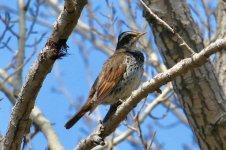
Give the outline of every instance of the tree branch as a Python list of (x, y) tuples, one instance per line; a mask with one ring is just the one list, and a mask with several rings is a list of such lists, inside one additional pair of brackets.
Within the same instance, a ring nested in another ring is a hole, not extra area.
[[(59, 149), (59, 150), (63, 149), (63, 147), (58, 138), (56, 134), (56, 133), (52, 127), (51, 122), (46, 118), (45, 117), (37, 106), (34, 106), (34, 108), (32, 110), (30, 117), (32, 121), (33, 121), (35, 126), (41, 130), (45, 136), (48, 142), (48, 147), (52, 150)], [(17, 103), (16, 102), (16, 100), (12, 91), (7, 88), (1, 81), (0, 84), (0, 90), (4, 92), (4, 93), (13, 104)], [(1, 150), (1, 146), (0, 148)]]
[[(174, 85), (174, 89), (182, 106), (186, 116), (201, 149), (226, 149), (225, 135), (224, 129), (224, 125), (219, 125), (225, 123), (226, 117), (226, 105), (225, 96), (222, 88), (219, 83), (215, 69), (211, 62), (207, 62), (207, 63), (198, 68), (193, 69), (187, 73), (175, 79), (173, 83)], [(145, 2), (151, 10), (163, 20), (164, 20), (179, 33), (184, 40), (196, 52), (204, 49), (203, 39), (201, 36), (200, 31), (192, 16), (190, 10), (186, 1), (162, 0), (145, 0)], [(168, 68), (172, 67), (182, 59), (190, 57), (191, 54), (186, 51), (185, 47), (181, 47), (178, 42), (178, 38), (173, 34), (167, 30), (151, 17), (149, 12), (144, 8), (144, 16), (148, 22), (155, 36), (155, 41), (164, 59), (164, 61)], [(214, 129), (214, 133), (210, 131)]]
[(184, 74), (190, 70), (200, 66), (208, 61), (208, 57), (212, 54), (216, 53), (216, 52), (226, 48), (226, 38), (222, 39), (220, 39), (215, 42), (214, 43), (209, 45), (209, 46), (198, 53), (195, 54), (189, 58), (184, 59), (179, 62), (171, 68), (164, 72), (157, 75), (152, 79), (142, 84), (142, 85), (138, 90), (134, 91), (130, 97), (123, 103), (118, 107), (117, 111), (113, 115), (109, 117), (109, 118), (104, 125), (100, 123), (96, 130), (87, 137), (86, 139), (82, 140), (76, 148), (78, 150), (87, 150), (92, 148), (96, 146), (97, 145), (103, 145), (104, 143), (103, 141), (105, 137), (112, 133), (117, 127), (120, 123), (120, 122), (124, 120), (129, 112), (141, 101), (141, 99), (145, 98), (148, 94), (153, 92), (160, 88), (163, 85), (173, 80), (178, 76)]
[(64, 7), (54, 26), (53, 32), (46, 44), (44, 48), (31, 68), (28, 73), (24, 84), (20, 92), (16, 103), (12, 111), (9, 125), (4, 141), (4, 149), (9, 150), (20, 149), (21, 142), (23, 137), (26, 133), (29, 128), (30, 128), (29, 119), (30, 114), (34, 106), (35, 100), (41, 87), (44, 80), (47, 75), (51, 70), (56, 59), (61, 56), (65, 53), (61, 48), (65, 48), (66, 42), (73, 29), (76, 25), (82, 11), (87, 2), (86, 0), (80, 1), (82, 0), (65, 0)]
[[(222, 50), (222, 51), (216, 54), (216, 62), (215, 66), (218, 78), (218, 80), (226, 96), (226, 93), (226, 60), (226, 50)], [(226, 2), (222, 0), (220, 0), (218, 6), (216, 10), (217, 12), (217, 31), (216, 30), (215, 38), (222, 38), (226, 37), (226, 6)]]
[(168, 30), (180, 40), (177, 42), (181, 42), (177, 44), (181, 46), (184, 46), (186, 49), (187, 50), (192, 54), (195, 54), (194, 50), (190, 47), (188, 45), (178, 33), (174, 31), (174, 29), (169, 26), (165, 21), (160, 18), (155, 14), (152, 12), (150, 8), (148, 8), (148, 6), (141, 0), (140, 1), (143, 6), (145, 10), (146, 9), (147, 12), (148, 10), (149, 16), (150, 18), (156, 20), (159, 24), (163, 26)]
[[(152, 110), (160, 103), (164, 103), (164, 101), (168, 100), (167, 95), (172, 89), (169, 85), (158, 97), (149, 104), (148, 105), (142, 114), (139, 118), (138, 122), (140, 123), (144, 122), (144, 121), (149, 115)], [(111, 146), (113, 146), (123, 141), (131, 135), (135, 130), (134, 130), (130, 128), (128, 130), (120, 134), (120, 136), (119, 136), (114, 139), (113, 140), (111, 144), (113, 145)], [(95, 150), (104, 150), (102, 149), (107, 148), (108, 144), (103, 145), (105, 146), (99, 147), (95, 147)], [(135, 128), (136, 124), (137, 123), (135, 123), (131, 126)]]
[(19, 34), (19, 47), (18, 51), (16, 55), (16, 70), (17, 70), (13, 78), (14, 79), (15, 87), (15, 94), (17, 95), (19, 93), (20, 89), (22, 86), (22, 75), (23, 67), (20, 67), (24, 64), (25, 50), (26, 28), (26, 13), (27, 9), (25, 5), (24, 0), (19, 0), (19, 13), (20, 11), (19, 20), (19, 27), (20, 25)]

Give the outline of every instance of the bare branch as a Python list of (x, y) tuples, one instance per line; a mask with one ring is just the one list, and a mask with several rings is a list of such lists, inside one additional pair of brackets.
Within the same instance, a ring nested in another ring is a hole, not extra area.
[(161, 86), (173, 80), (178, 76), (184, 74), (190, 70), (194, 68), (198, 67), (207, 62), (208, 62), (208, 57), (216, 52), (221, 50), (226, 47), (226, 38), (222, 39), (220, 39), (215, 42), (211, 44), (206, 48), (190, 57), (182, 60), (171, 68), (164, 72), (159, 74), (152, 79), (142, 84), (141, 88), (133, 92), (131, 96), (123, 103), (119, 106), (117, 110), (113, 115), (109, 117), (105, 124), (99, 124), (95, 131), (91, 134), (85, 139), (80, 142), (76, 148), (78, 150), (83, 150), (90, 149), (96, 146), (96, 145), (100, 145), (104, 144), (104, 138), (113, 132), (117, 127), (120, 123), (120, 122), (124, 120), (127, 115), (137, 104), (141, 99), (146, 97), (148, 94), (153, 92), (160, 88), (160, 86)]
[(171, 110), (171, 111), (184, 125), (188, 126), (189, 124), (187, 118), (179, 111), (177, 110), (179, 109), (174, 109), (169, 103), (168, 101), (166, 102), (161, 103), (166, 107)]
[[(224, 50), (216, 54), (216, 61), (215, 66), (218, 78), (219, 83), (220, 83), (225, 94), (226, 95), (226, 62), (226, 49), (224, 49)], [(226, 37), (226, 6), (226, 2), (222, 0), (220, 0), (218, 6), (216, 10), (217, 12), (217, 22), (218, 22), (217, 26), (217, 30), (215, 36), (215, 38), (222, 38)], [(215, 40), (214, 38), (213, 40)]]
[[(60, 142), (49, 120), (41, 113), (40, 109), (36, 106), (34, 106), (34, 110), (33, 108), (30, 116), (31, 120), (35, 123), (33, 124), (38, 127), (43, 133), (46, 137), (48, 142), (48, 145), (51, 150), (58, 149), (63, 149), (63, 147)], [(4, 92), (4, 93), (13, 104), (17, 103), (16, 102), (16, 100), (12, 91), (7, 88), (1, 81), (0, 84), (0, 90)]]
[(19, 27), (20, 25), (19, 34), (19, 45), (18, 52), (16, 54), (16, 70), (15, 74), (13, 78), (15, 85), (15, 94), (18, 94), (20, 89), (22, 86), (22, 75), (23, 67), (21, 67), (24, 63), (25, 52), (26, 30), (26, 13), (27, 9), (25, 5), (24, 0), (19, 0), (19, 13), (20, 11), (19, 20)]
[(37, 59), (29, 71), (25, 82), (20, 92), (16, 103), (12, 111), (9, 125), (4, 141), (4, 149), (8, 150), (11, 149), (19, 149), (21, 144), (22, 138), (30, 127), (28, 123), (30, 114), (34, 106), (35, 100), (38, 93), (44, 80), (47, 75), (51, 70), (53, 65), (57, 58), (59, 58), (64, 53), (61, 49), (65, 47), (67, 40), (73, 29), (77, 23), (79, 17), (83, 9), (87, 2), (86, 0), (81, 1), (79, 0), (65, 0), (64, 7), (56, 23), (55, 23), (53, 32), (41, 53), (39, 55)]
[(152, 135), (152, 137), (147, 147), (147, 150), (148, 150), (152, 147), (154, 139), (155, 139), (156, 132), (155, 131)]
[[(163, 90), (162, 94), (161, 94), (154, 100), (149, 104), (148, 105), (142, 114), (139, 118), (139, 122), (141, 123), (144, 122), (144, 121), (149, 115), (152, 110), (160, 103), (164, 104), (168, 101), (167, 94), (172, 90), (171, 86), (167, 86), (165, 90)], [(135, 130), (134, 127), (135, 129), (135, 123), (133, 126), (126, 131), (122, 133), (120, 133), (120, 135), (113, 140), (112, 144), (115, 145), (116, 145), (124, 140), (130, 136)], [(107, 143), (106, 145), (99, 147), (95, 147), (95, 150), (102, 150), (107, 147)]]
[(0, 78), (3, 78), (1, 79), (6, 80), (6, 78), (8, 78), (7, 80), (7, 84), (8, 83), (13, 86), (14, 86), (14, 83), (12, 77), (8, 77), (10, 76), (6, 70), (0, 68)]
[(155, 14), (151, 10), (142, 0), (140, 0), (141, 3), (147, 11), (148, 11), (151, 18), (152, 19), (156, 20), (159, 24), (163, 26), (176, 36), (179, 40), (180, 43), (177, 43), (181, 46), (184, 46), (186, 49), (187, 50), (192, 54), (195, 54), (194, 50), (190, 47), (189, 46), (178, 33), (175, 32), (173, 28), (172, 28), (164, 21)]
[[(16, 86), (19, 86), (17, 82), (15, 82), (15, 79), (14, 81), (13, 79), (14, 74), (16, 76), (17, 73), (29, 62), (34, 55), (37, 50), (36, 46), (35, 45), (34, 49), (29, 57), (25, 60), (23, 60), (23, 64), (22, 64), (19, 66), (17, 66), (16, 70), (11, 74), (7, 76), (4, 78), (4, 82), (7, 82), (9, 79), (13, 80), (13, 82), (13, 84), (15, 88), (20, 88)], [(1, 74), (1, 69), (0, 72)], [(20, 80), (22, 80), (21, 78)]]
[(32, 111), (31, 115), (30, 116), (31, 120), (33, 120), (35, 125), (37, 125), (38, 129), (39, 127), (40, 129), (44, 134), (48, 142), (48, 146), (50, 150), (62, 150), (64, 149), (60, 142), (59, 138), (58, 137), (52, 126), (52, 123), (46, 118), (45, 117), (42, 113), (39, 108), (35, 106)]

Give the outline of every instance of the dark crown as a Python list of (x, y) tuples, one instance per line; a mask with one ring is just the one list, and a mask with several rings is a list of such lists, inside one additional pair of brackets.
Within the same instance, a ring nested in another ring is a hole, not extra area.
[(118, 42), (116, 48), (117, 49), (121, 48), (129, 44), (130, 44), (131, 40), (135, 37), (137, 36), (137, 32), (127, 31), (123, 32), (118, 36)]

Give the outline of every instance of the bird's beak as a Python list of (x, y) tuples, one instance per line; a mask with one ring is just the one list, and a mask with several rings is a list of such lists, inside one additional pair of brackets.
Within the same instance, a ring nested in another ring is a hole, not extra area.
[(135, 36), (132, 41), (132, 44), (135, 44), (139, 39), (139, 38), (145, 34), (146, 34), (146, 32), (142, 32), (142, 33), (137, 32), (136, 31)]
[(145, 32), (141, 32), (143, 33), (137, 33), (136, 38), (137, 40), (142, 36), (147, 33)]

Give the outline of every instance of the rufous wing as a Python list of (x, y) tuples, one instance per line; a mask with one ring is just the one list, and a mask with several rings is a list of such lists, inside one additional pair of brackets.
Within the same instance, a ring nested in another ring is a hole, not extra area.
[[(125, 57), (126, 57), (124, 53), (117, 53), (113, 55), (105, 62), (105, 63), (100, 74), (94, 84), (90, 93), (89, 97), (89, 101), (92, 100), (96, 102), (93, 102), (98, 104), (96, 106), (104, 101), (104, 100), (115, 88), (119, 82), (120, 81), (122, 80), (123, 76), (126, 71)], [(90, 113), (95, 109), (95, 105), (94, 108), (91, 109)]]
[(100, 74), (94, 83), (92, 87), (87, 101), (79, 111), (65, 124), (65, 128), (68, 129), (72, 127), (85, 113), (89, 111), (89, 113), (93, 112), (96, 107), (101, 103), (102, 103), (105, 98), (112, 92), (119, 82), (121, 80), (122, 80), (124, 74), (126, 70), (126, 65), (124, 61), (126, 56), (125, 55), (124, 53), (116, 53), (110, 57), (105, 63)]

